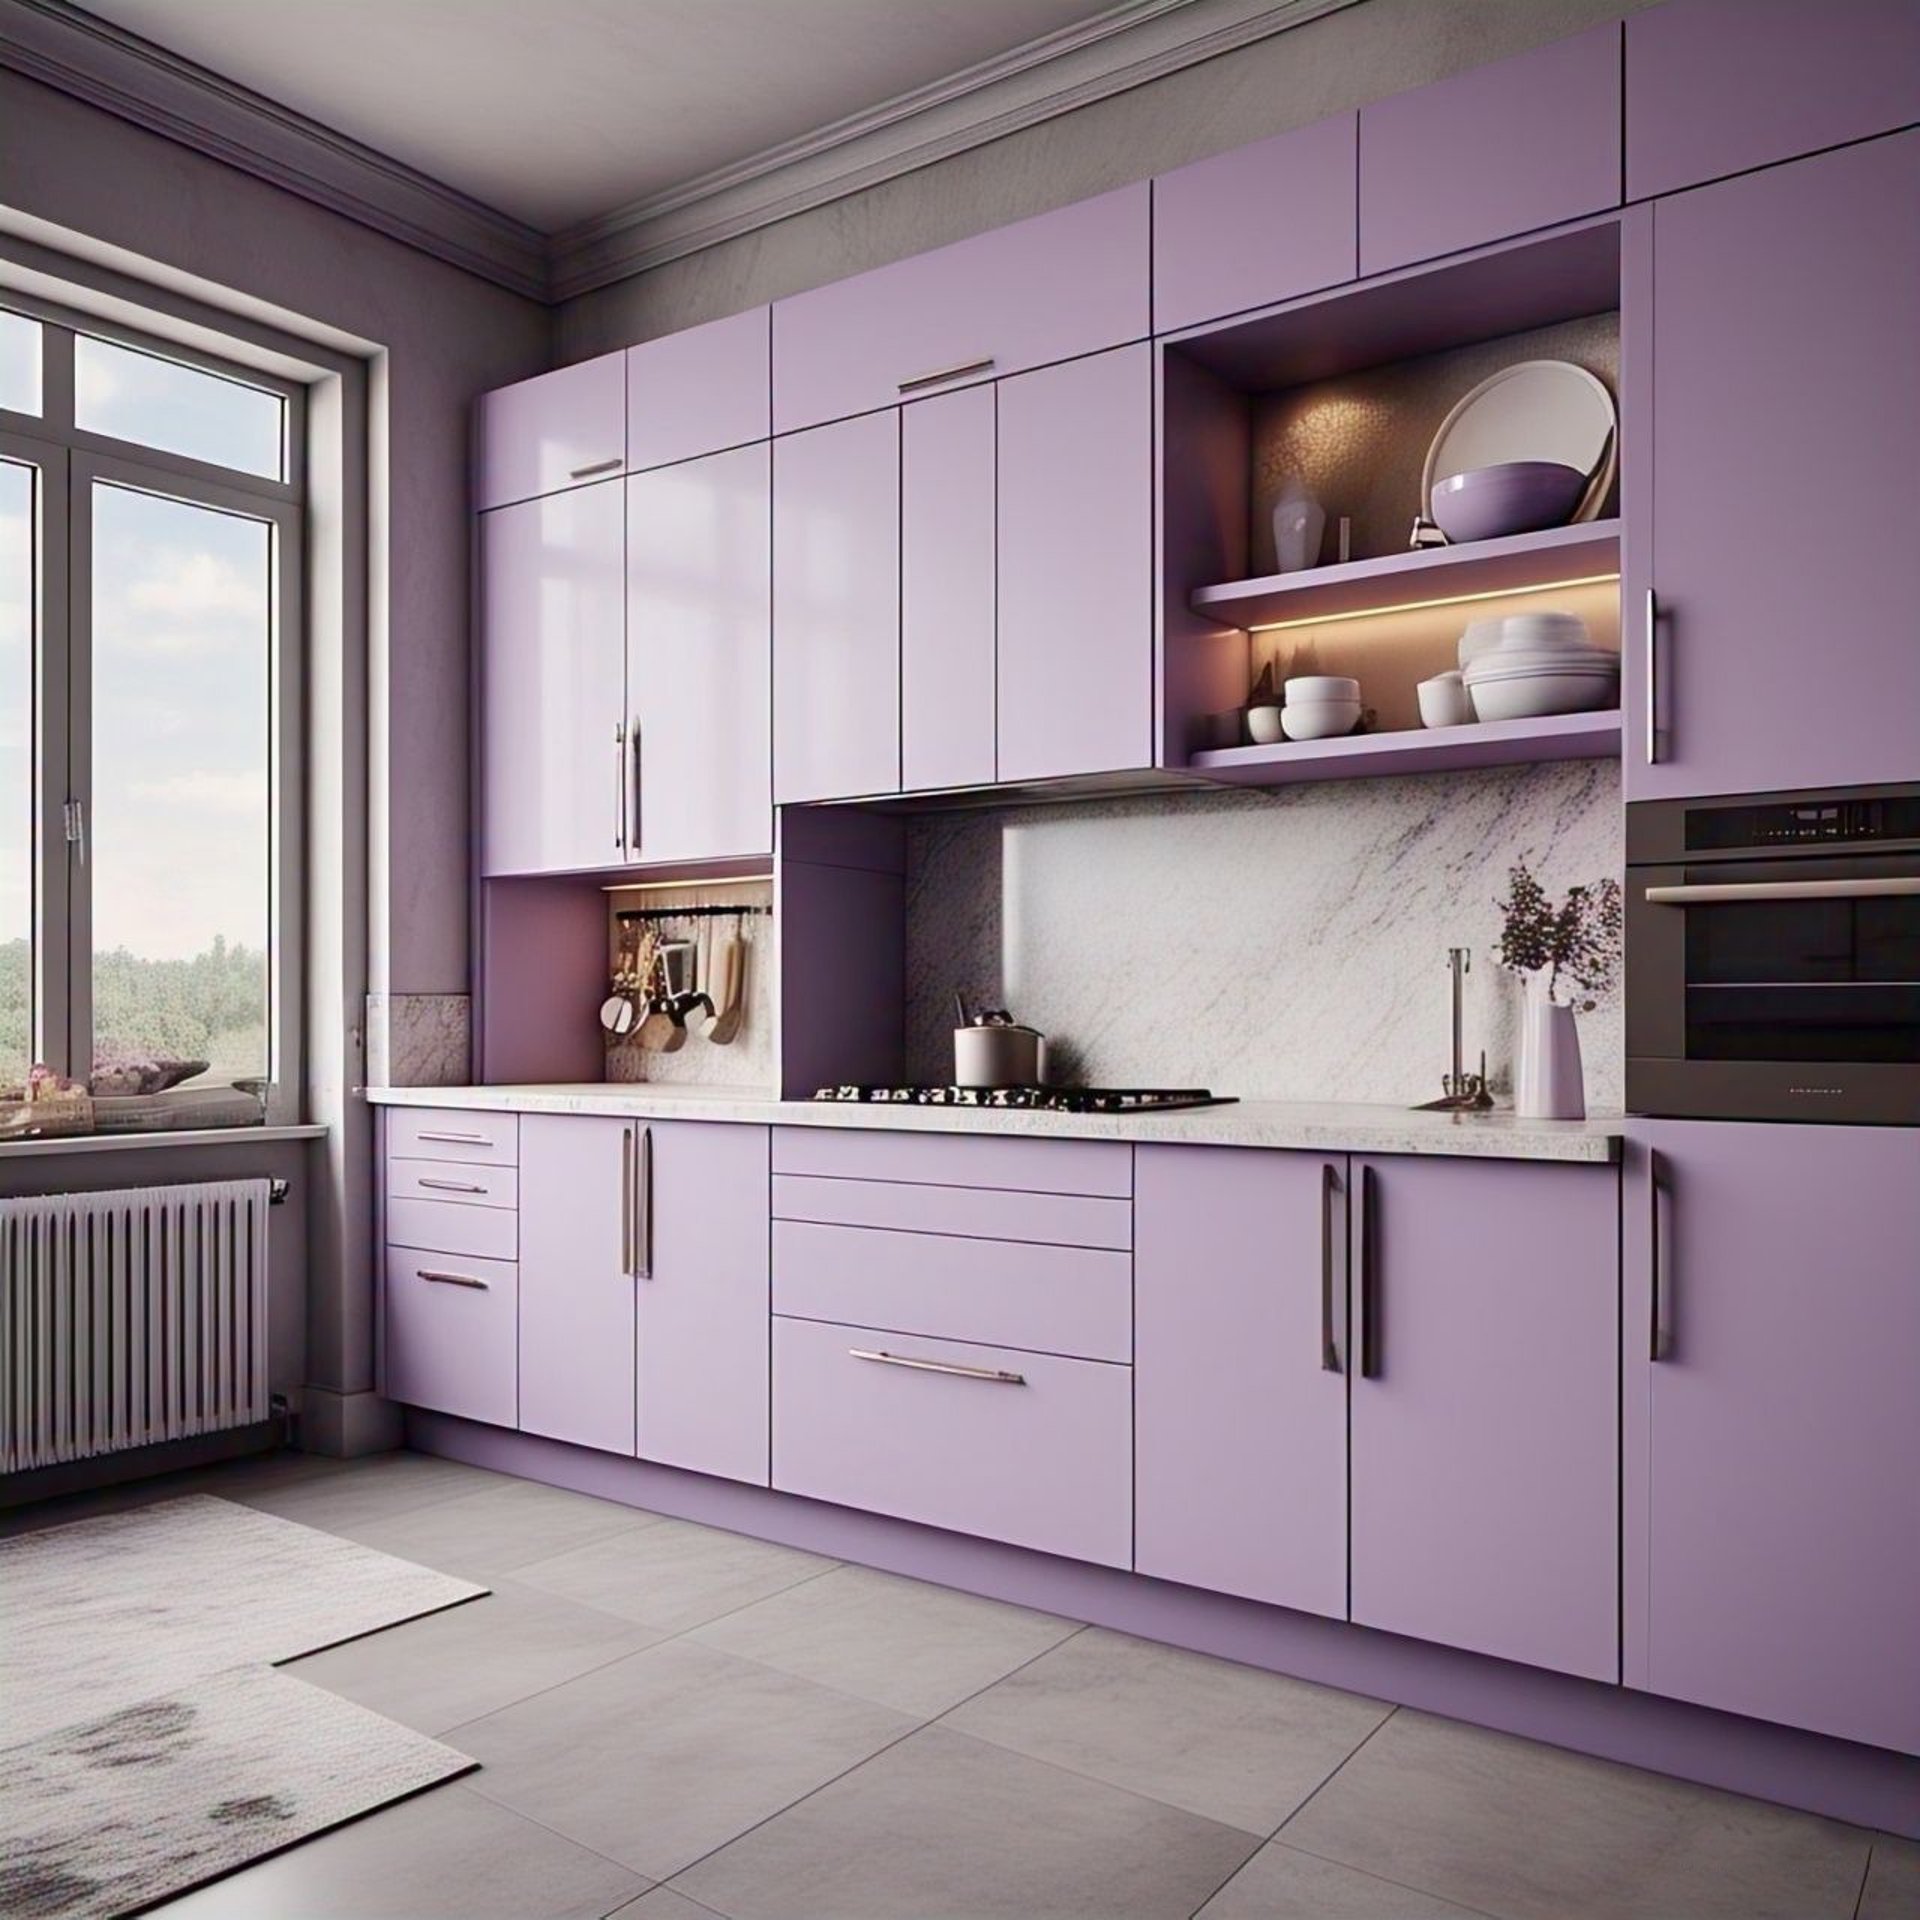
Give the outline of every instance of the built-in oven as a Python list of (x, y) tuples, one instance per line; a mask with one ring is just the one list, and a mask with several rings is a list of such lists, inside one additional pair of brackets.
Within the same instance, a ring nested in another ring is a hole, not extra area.
[(1627, 1106), (1631, 1112), (1668, 1116), (1920, 1125), (1920, 785), (1631, 804), (1627, 810), (1626, 985)]

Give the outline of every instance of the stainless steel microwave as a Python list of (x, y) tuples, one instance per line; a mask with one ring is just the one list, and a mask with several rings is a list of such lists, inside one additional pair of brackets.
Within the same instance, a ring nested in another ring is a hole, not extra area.
[(1626, 982), (1626, 1103), (1631, 1113), (1664, 1116), (1920, 1125), (1920, 784), (1636, 804), (1627, 807)]

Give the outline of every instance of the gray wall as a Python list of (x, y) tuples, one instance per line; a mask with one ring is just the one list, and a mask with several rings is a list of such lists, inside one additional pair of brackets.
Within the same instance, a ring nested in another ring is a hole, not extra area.
[(567, 363), (766, 302), (1104, 191), (1630, 13), (1651, 0), (1366, 0), (1352, 7), (753, 233), (565, 303), (558, 310), (557, 358)]

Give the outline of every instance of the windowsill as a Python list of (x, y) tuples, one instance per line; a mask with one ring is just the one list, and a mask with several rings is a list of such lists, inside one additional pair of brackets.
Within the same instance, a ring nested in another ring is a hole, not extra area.
[(330, 1128), (320, 1124), (306, 1123), (294, 1125), (257, 1125), (141, 1133), (85, 1134), (0, 1141), (0, 1160), (69, 1154), (253, 1143), (280, 1143), (326, 1138)]

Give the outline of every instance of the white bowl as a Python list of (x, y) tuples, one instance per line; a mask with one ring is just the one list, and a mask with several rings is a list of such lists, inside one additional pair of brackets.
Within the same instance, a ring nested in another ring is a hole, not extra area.
[(1300, 703), (1320, 700), (1359, 701), (1360, 685), (1357, 679), (1340, 676), (1306, 676), (1287, 679), (1283, 688), (1286, 704), (1290, 706)]
[(1282, 739), (1281, 709), (1278, 705), (1266, 704), (1247, 709), (1247, 729), (1250, 739), (1257, 744), (1274, 744)]
[(1473, 709), (1460, 671), (1441, 674), (1419, 684), (1415, 690), (1423, 726), (1431, 728), (1464, 724), (1474, 719)]
[(1615, 688), (1610, 678), (1591, 676), (1545, 674), (1474, 682), (1469, 690), (1475, 714), (1481, 721), (1501, 721), (1596, 710), (1616, 703)]
[(1552, 610), (1540, 610), (1476, 619), (1465, 628), (1458, 643), (1457, 658), (1463, 668), (1485, 654), (1507, 645), (1550, 644), (1587, 648), (1594, 644), (1584, 620), (1573, 614)]
[(1298, 741), (1336, 737), (1350, 733), (1362, 717), (1360, 702), (1356, 701), (1291, 701), (1281, 710), (1281, 725), (1288, 739)]
[(1600, 680), (1617, 680), (1619, 672), (1618, 664), (1603, 661), (1529, 660), (1498, 664), (1482, 659), (1464, 672), (1463, 681), (1469, 687), (1501, 680), (1553, 676), (1579, 677)]

